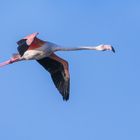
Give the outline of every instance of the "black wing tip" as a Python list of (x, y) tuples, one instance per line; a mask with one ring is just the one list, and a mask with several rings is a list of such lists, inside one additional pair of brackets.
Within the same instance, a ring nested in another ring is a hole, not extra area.
[(22, 45), (26, 42), (27, 39), (22, 39), (16, 42), (16, 43), (21, 46)]
[(63, 97), (63, 101), (68, 101), (69, 99), (69, 87), (68, 85), (67, 90), (64, 94), (64, 91), (62, 95), (62, 92), (61, 94)]
[(69, 99), (69, 95), (65, 97), (63, 97), (63, 101), (68, 101)]
[(66, 87), (65, 94), (61, 94), (63, 95), (63, 99), (64, 101), (68, 101), (69, 99), (69, 97), (70, 93), (69, 95), (70, 91), (70, 77), (66, 83)]

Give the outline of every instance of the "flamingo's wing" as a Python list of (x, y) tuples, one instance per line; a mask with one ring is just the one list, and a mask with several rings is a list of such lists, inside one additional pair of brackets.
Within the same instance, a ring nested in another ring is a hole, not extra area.
[[(51, 77), (56, 87), (59, 91), (62, 96), (63, 96), (63, 100), (66, 100), (66, 102), (69, 98), (69, 94), (70, 80), (68, 69), (66, 69), (64, 65), (69, 63), (65, 63), (65, 64), (52, 58), (48, 57), (44, 58), (40, 60), (36, 60), (51, 74)], [(63, 61), (67, 62), (64, 60), (63, 60)]]
[(27, 45), (31, 45), (34, 40), (39, 33), (38, 32), (34, 32), (36, 33), (33, 33), (23, 38), (26, 39), (27, 39)]

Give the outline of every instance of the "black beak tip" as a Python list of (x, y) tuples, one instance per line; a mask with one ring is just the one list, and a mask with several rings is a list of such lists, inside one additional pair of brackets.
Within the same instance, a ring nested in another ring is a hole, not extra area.
[(113, 46), (112, 49), (113, 53), (115, 53), (115, 50)]

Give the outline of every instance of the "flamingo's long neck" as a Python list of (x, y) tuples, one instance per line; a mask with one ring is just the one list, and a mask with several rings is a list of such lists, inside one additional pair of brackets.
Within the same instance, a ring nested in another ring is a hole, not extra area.
[(65, 47), (60, 47), (56, 48), (56, 51), (72, 51), (85, 50), (97, 50), (101, 51), (107, 48), (104, 48), (104, 45), (100, 45), (98, 46), (88, 46), (74, 47), (67, 48)]

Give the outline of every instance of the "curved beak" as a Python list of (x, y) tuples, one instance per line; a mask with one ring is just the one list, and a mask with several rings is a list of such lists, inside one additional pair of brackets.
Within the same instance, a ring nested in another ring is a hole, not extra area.
[(115, 54), (115, 50), (113, 46), (112, 45), (112, 50)]

